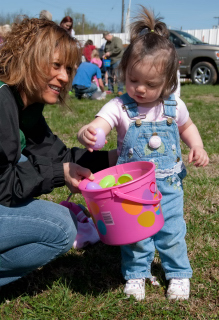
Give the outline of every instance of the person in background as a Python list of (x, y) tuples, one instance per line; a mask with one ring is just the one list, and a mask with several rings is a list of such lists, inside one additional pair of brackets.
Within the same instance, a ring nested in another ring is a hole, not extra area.
[[(91, 63), (95, 64), (96, 65), (101, 69), (102, 64), (102, 60), (100, 58), (99, 53), (97, 49), (95, 49), (92, 51), (91, 58)], [(98, 88), (99, 88), (99, 82), (96, 76), (96, 74), (93, 79), (95, 82)]]
[(52, 19), (52, 15), (49, 11), (45, 10), (42, 10), (39, 15), (39, 19), (46, 19), (51, 21)]
[[(125, 51), (120, 64), (122, 76), (126, 84), (127, 93), (108, 102), (98, 113), (93, 121), (79, 130), (78, 135), (79, 141), (91, 151), (96, 139), (96, 128), (102, 128), (106, 135), (115, 127), (117, 131), (118, 158), (117, 165), (137, 161), (149, 161), (155, 164), (156, 183), (154, 196), (158, 196), (158, 189), (162, 196), (161, 205), (165, 222), (161, 230), (153, 236), (133, 244), (121, 246), (122, 263), (122, 274), (126, 281), (124, 292), (128, 297), (133, 296), (138, 300), (143, 300), (145, 296), (145, 279), (149, 278), (153, 285), (160, 285), (151, 272), (151, 265), (153, 261), (156, 247), (159, 254), (166, 279), (169, 283), (167, 293), (167, 299), (189, 299), (190, 289), (190, 279), (192, 275), (192, 269), (188, 258), (185, 238), (186, 232), (186, 225), (183, 215), (183, 189), (182, 180), (186, 175), (186, 169), (182, 159), (180, 139), (189, 147), (188, 162), (193, 163), (197, 167), (205, 166), (210, 162), (197, 128), (190, 118), (185, 103), (174, 93), (177, 87), (177, 71), (179, 66), (178, 57), (174, 46), (169, 39), (169, 33), (165, 24), (151, 12), (142, 6), (141, 11), (131, 26), (131, 37), (130, 44)], [(153, 219), (161, 212), (154, 210)]]
[(69, 16), (67, 16), (63, 18), (60, 24), (60, 26), (64, 29), (73, 37), (75, 37), (75, 32), (73, 28), (73, 19)]
[(96, 76), (98, 80), (100, 89), (102, 93), (102, 94), (101, 98), (105, 98), (105, 93), (100, 68), (96, 65), (92, 63), (88, 62), (82, 62), (77, 69), (76, 75), (75, 76), (73, 80), (72, 86), (75, 91), (75, 94), (78, 99), (81, 99), (82, 97), (91, 98), (94, 93), (98, 90), (98, 88), (96, 84), (92, 82), (93, 77)]
[(102, 65), (102, 60), (100, 58), (99, 51), (96, 49), (94, 49), (91, 54), (91, 63), (92, 63), (96, 64), (100, 69)]
[(33, 18), (35, 19), (25, 19), (18, 24), (14, 23), (11, 31), (6, 35), (4, 44), (0, 50), (0, 184), (0, 287), (18, 279), (35, 269), (42, 266), (68, 251), (72, 246), (77, 233), (77, 222), (73, 213), (67, 208), (58, 204), (35, 198), (45, 194), (51, 193), (54, 188), (58, 188), (66, 185), (72, 192), (78, 192), (78, 185), (84, 177), (93, 179), (92, 172), (99, 171), (115, 163), (110, 164), (108, 158), (109, 152), (97, 152), (92, 159), (86, 149), (69, 148), (55, 135), (49, 127), (43, 115), (45, 104), (52, 105), (58, 102), (64, 105), (74, 74), (74, 65), (79, 63), (81, 56), (78, 40), (74, 39), (62, 28), (52, 21)]
[(89, 39), (88, 39), (85, 44), (83, 50), (83, 55), (85, 58), (86, 62), (90, 62), (91, 60), (91, 55), (93, 50), (97, 48), (93, 45), (93, 41)]
[(103, 38), (107, 41), (105, 45), (103, 59), (110, 59), (111, 61), (110, 65), (107, 69), (108, 77), (108, 91), (112, 93), (114, 93), (114, 84), (113, 86), (114, 81), (114, 77), (116, 77), (118, 84), (118, 95), (122, 95), (123, 93), (123, 84), (120, 80), (118, 68), (120, 62), (123, 55), (123, 47), (122, 40), (119, 38), (114, 36), (107, 31), (106, 30), (103, 34)]
[(4, 41), (4, 39), (6, 36), (11, 30), (11, 26), (7, 24), (6, 24), (2, 26), (0, 26), (0, 48), (3, 43)]
[(102, 76), (104, 80), (104, 86), (108, 87), (108, 74), (106, 70), (106, 67), (103, 62), (104, 62), (103, 55), (104, 55), (105, 41), (101, 46), (99, 50), (101, 59), (102, 61), (102, 66), (101, 68)]

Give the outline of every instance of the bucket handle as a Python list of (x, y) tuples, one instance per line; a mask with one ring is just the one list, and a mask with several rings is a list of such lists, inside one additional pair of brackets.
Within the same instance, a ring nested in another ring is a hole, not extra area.
[(126, 194), (122, 193), (117, 190), (112, 190), (113, 196), (115, 195), (116, 196), (122, 199), (131, 201), (136, 203), (147, 204), (153, 204), (151, 205), (157, 204), (161, 201), (162, 197), (162, 195), (158, 189), (158, 199), (154, 200), (152, 200), (140, 199)]

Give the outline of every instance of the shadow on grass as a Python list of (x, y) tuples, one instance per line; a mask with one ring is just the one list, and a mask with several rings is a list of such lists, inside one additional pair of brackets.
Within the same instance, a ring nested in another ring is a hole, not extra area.
[[(64, 287), (69, 288), (73, 292), (78, 293), (83, 295), (90, 294), (95, 297), (102, 293), (117, 289), (121, 284), (125, 282), (121, 274), (120, 268), (121, 264), (120, 257), (120, 247), (112, 246), (107, 246), (100, 242), (93, 246), (89, 246), (82, 250), (81, 251), (72, 249), (66, 255), (62, 256), (43, 267), (12, 283), (2, 287), (0, 293), (0, 303), (3, 303), (7, 300), (11, 300), (23, 295), (34, 296), (47, 290), (53, 286), (54, 282), (57, 282)], [(152, 263), (152, 272), (158, 279), (163, 286), (165, 283), (165, 277), (160, 263)]]

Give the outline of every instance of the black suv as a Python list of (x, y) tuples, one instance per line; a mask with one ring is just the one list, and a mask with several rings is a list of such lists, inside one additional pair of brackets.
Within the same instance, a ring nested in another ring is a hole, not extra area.
[(170, 34), (170, 39), (175, 46), (179, 57), (180, 63), (180, 74), (182, 78), (191, 78), (193, 83), (202, 85), (209, 84), (215, 84), (219, 78), (219, 46), (206, 44), (186, 32), (174, 30), (169, 30)]

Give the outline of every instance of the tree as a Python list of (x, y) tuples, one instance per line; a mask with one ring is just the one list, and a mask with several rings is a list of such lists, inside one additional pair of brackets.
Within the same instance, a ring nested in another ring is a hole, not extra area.
[[(63, 18), (66, 16), (70, 16), (73, 20), (73, 28), (75, 31), (76, 35), (85, 34), (100, 34), (107, 30), (110, 32), (117, 33), (115, 32), (120, 32), (120, 28), (119, 25), (117, 25), (113, 24), (109, 26), (105, 26), (104, 23), (95, 24), (95, 23), (86, 20), (86, 16), (84, 14), (72, 12), (74, 11), (69, 7), (64, 12)], [(7, 15), (0, 14), (0, 25), (10, 24), (21, 21), (24, 17), (28, 17), (28, 15), (24, 14), (21, 10), (20, 13), (6, 14)], [(56, 24), (60, 24), (61, 21), (59, 21), (55, 20)]]
[(22, 12), (22, 9), (19, 13), (5, 14), (7, 15), (0, 14), (0, 25), (4, 25), (7, 24), (11, 25), (13, 23), (21, 20), (25, 17), (29, 17), (27, 15)]
[(102, 31), (108, 30), (111, 32), (118, 32), (119, 28), (119, 26), (113, 25), (109, 28), (104, 25), (104, 23), (94, 24), (96, 23), (91, 22), (86, 20), (86, 16), (82, 14), (78, 13), (74, 13), (72, 9), (71, 8), (67, 8), (64, 12), (64, 16), (70, 16), (73, 20), (73, 28), (76, 34), (76, 35), (85, 34), (100, 34), (104, 32)]

